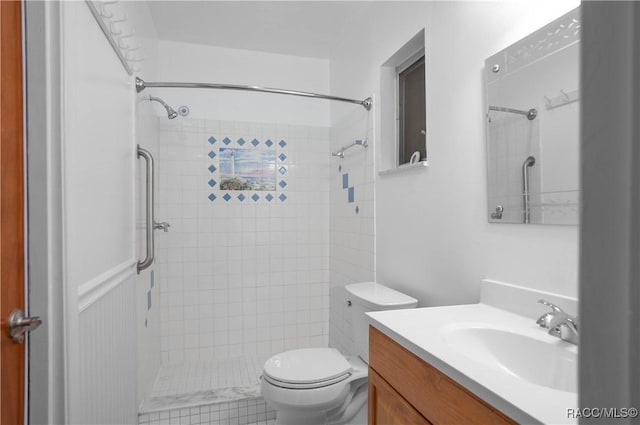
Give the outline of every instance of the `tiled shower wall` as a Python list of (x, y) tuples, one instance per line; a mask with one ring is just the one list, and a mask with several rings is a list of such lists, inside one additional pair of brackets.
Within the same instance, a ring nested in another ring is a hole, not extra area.
[(368, 112), (362, 108), (352, 108), (331, 127), (331, 150), (335, 151), (359, 139), (367, 139), (368, 148), (357, 146), (346, 151), (344, 158), (332, 157), (330, 168), (330, 275), (331, 282), (330, 299), (330, 346), (337, 348), (346, 354), (354, 354), (353, 335), (350, 313), (347, 303), (348, 297), (344, 288), (345, 284), (375, 280), (375, 217), (374, 213), (375, 201), (374, 184), (375, 180), (374, 167), (375, 140), (372, 139), (374, 110)]
[[(157, 220), (170, 222), (169, 233), (157, 233), (158, 247), (157, 251), (158, 265), (156, 280), (160, 287), (161, 327), (161, 351), (163, 364), (247, 356), (262, 358), (284, 350), (328, 345), (329, 293), (329, 128), (220, 121), (192, 120), (179, 117), (171, 121), (159, 118), (159, 183)], [(269, 191), (228, 191), (220, 189), (220, 152), (229, 148), (276, 151), (276, 188)]]

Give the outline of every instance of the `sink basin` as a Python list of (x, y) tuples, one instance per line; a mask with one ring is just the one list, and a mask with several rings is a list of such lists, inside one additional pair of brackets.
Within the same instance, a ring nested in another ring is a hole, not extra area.
[(555, 339), (551, 340), (542, 329), (534, 329), (540, 332), (540, 338), (496, 328), (471, 326), (442, 329), (441, 335), (445, 343), (455, 350), (472, 360), (492, 368), (498, 368), (508, 373), (533, 384), (550, 388), (557, 390), (576, 393), (577, 389), (577, 346)]

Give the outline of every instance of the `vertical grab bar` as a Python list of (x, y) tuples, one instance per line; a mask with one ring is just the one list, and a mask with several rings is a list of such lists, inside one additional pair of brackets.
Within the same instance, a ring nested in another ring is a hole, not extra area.
[(145, 227), (146, 231), (146, 256), (144, 260), (138, 262), (137, 267), (138, 274), (143, 270), (147, 269), (154, 262), (154, 231), (153, 227), (155, 222), (154, 211), (154, 159), (150, 152), (139, 145), (137, 147), (137, 154), (138, 158), (142, 157), (145, 161), (146, 165), (146, 223)]
[(524, 223), (529, 225), (530, 221), (530, 202), (529, 189), (528, 172), (528, 168), (534, 165), (536, 161), (534, 156), (530, 156), (525, 159), (522, 166), (523, 184), (524, 217)]

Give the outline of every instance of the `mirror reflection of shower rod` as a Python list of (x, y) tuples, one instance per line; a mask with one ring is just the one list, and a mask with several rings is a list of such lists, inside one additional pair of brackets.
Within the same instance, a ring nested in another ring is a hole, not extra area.
[(523, 115), (527, 117), (527, 119), (532, 120), (536, 118), (537, 116), (537, 110), (534, 108), (532, 108), (527, 111), (509, 108), (496, 106), (489, 106), (489, 111), (495, 111), (504, 112)]
[(148, 87), (179, 88), (196, 88), (219, 89), (236, 90), (260, 92), (298, 96), (338, 101), (358, 104), (362, 106), (367, 110), (370, 110), (372, 105), (372, 98), (370, 97), (363, 100), (352, 99), (307, 92), (254, 86), (223, 84), (211, 83), (169, 82), (146, 82), (138, 77), (135, 80), (136, 91), (139, 93)]

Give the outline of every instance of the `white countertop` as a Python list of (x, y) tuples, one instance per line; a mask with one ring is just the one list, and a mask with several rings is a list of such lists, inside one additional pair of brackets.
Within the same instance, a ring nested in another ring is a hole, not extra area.
[(545, 330), (536, 325), (535, 320), (485, 304), (478, 304), (386, 311), (367, 313), (371, 320), (371, 324), (404, 347), (442, 372), (512, 419), (520, 423), (575, 424), (577, 420), (568, 417), (568, 409), (578, 408), (577, 393), (559, 390), (534, 384), (515, 375), (505, 368), (491, 367), (476, 359), (480, 354), (460, 351), (446, 341), (446, 331), (457, 328), (470, 328), (483, 327), (516, 333), (548, 343), (561, 345), (561, 348), (577, 353), (577, 347), (547, 334)]

